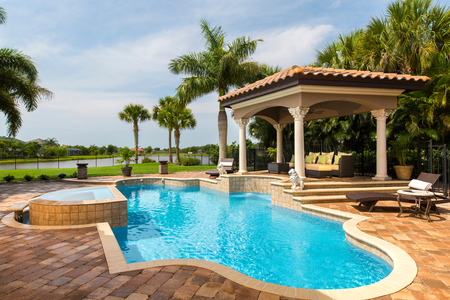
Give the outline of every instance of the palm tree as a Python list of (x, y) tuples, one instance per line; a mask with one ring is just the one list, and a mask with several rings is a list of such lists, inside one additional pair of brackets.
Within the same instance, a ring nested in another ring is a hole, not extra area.
[(120, 120), (122, 120), (128, 123), (133, 123), (133, 127), (135, 146), (136, 151), (135, 152), (135, 160), (138, 164), (138, 143), (139, 135), (138, 137), (139, 128), (138, 123), (141, 121), (145, 121), (151, 119), (150, 112), (141, 105), (130, 104), (125, 106), (123, 110), (118, 115)]
[(354, 31), (347, 35), (339, 35), (338, 41), (334, 41), (326, 45), (322, 51), (317, 51), (316, 61), (313, 65), (324, 67), (337, 68), (352, 69), (357, 67), (358, 58), (357, 57), (357, 50), (359, 46), (360, 41), (363, 34), (363, 30), (359, 29)]
[[(19, 101), (25, 106), (26, 111), (30, 112), (35, 110), (40, 100), (51, 98), (52, 94), (51, 92), (37, 84), (38, 78), (38, 72), (33, 63), (30, 57), (15, 49), (9, 48), (2, 48), (0, 51), (0, 110), (6, 117), (7, 130), (8, 136), (15, 137), (22, 124), (21, 114), (19, 108)], [(6, 11), (0, 6), (0, 24), (6, 23)]]
[(173, 125), (175, 142), (176, 150), (176, 162), (180, 165), (180, 155), (179, 150), (180, 136), (180, 130), (187, 129), (193, 129), (196, 125), (196, 121), (193, 115), (191, 110), (181, 105), (175, 106), (175, 110), (173, 112), (174, 123)]
[(368, 25), (364, 35), (361, 50), (361, 58), (365, 65), (370, 66), (379, 71), (412, 74), (420, 74), (429, 73), (436, 67), (434, 63), (439, 62), (448, 64), (450, 57), (450, 14), (448, 8), (433, 4), (433, 0), (397, 0), (388, 5), (386, 15), (381, 18), (372, 18)]
[(160, 127), (164, 127), (168, 129), (169, 133), (169, 162), (173, 164), (172, 151), (172, 141), (171, 136), (172, 138), (173, 122), (174, 124), (173, 117), (173, 113), (174, 107), (178, 101), (176, 97), (167, 96), (159, 99), (159, 103), (153, 107), (152, 115), (152, 119), (156, 121)]
[[(175, 74), (185, 74), (191, 76), (183, 79), (177, 90), (180, 99), (186, 104), (202, 96), (216, 91), (220, 97), (228, 93), (231, 88), (240, 87), (250, 82), (251, 78), (257, 75), (259, 71), (258, 63), (249, 61), (250, 56), (255, 52), (258, 40), (252, 40), (251, 38), (242, 36), (229, 43), (225, 43), (225, 34), (220, 25), (212, 28), (206, 20), (202, 19), (200, 22), (203, 38), (205, 41), (205, 50), (197, 53), (194, 52), (172, 59), (169, 65), (169, 70)], [(227, 116), (224, 108), (219, 105), (219, 113), (218, 117), (219, 133), (219, 160), (227, 156)]]

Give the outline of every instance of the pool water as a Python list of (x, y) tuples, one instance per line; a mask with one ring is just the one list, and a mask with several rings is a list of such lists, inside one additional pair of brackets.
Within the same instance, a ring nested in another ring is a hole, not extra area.
[(392, 267), (382, 259), (349, 243), (346, 238), (340, 222), (272, 205), (268, 194), (247, 193), (229, 194), (198, 187), (179, 187), (155, 185), (126, 186), (119, 189), (128, 200), (128, 226), (112, 228), (128, 263), (167, 259), (181, 259), (186, 258), (207, 260), (222, 264), (254, 278), (264, 281), (287, 286), (314, 289), (335, 289), (359, 287), (379, 281), (388, 275), (392, 271)]
[(70, 189), (57, 191), (48, 193), (39, 197), (44, 200), (61, 201), (76, 201), (93, 200), (97, 200), (114, 198), (115, 196), (107, 186), (101, 186), (97, 187), (91, 187)]

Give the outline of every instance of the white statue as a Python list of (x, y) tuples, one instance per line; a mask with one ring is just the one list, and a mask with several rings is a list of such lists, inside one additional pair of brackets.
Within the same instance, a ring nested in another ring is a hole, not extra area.
[(304, 186), (304, 182), (303, 181), (299, 176), (295, 170), (296, 169), (290, 169), (288, 173), (290, 176), (290, 181), (292, 182), (292, 186), (291, 189), (298, 189), (303, 190)]
[(217, 168), (218, 172), (219, 170), (219, 176), (222, 175), (227, 174), (227, 172), (222, 164), (223, 163), (219, 163), (218, 167)]

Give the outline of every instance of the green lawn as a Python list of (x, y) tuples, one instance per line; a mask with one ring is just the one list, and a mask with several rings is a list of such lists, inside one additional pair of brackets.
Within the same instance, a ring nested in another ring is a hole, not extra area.
[[(69, 177), (75, 172), (77, 171), (77, 168), (62, 168), (60, 169), (39, 169), (17, 170), (0, 170), (0, 181), (5, 181), (3, 177), (10, 175), (15, 177), (14, 181), (25, 181), (23, 177), (26, 175), (34, 176), (34, 180), (39, 180), (38, 176), (42, 174), (47, 175), (52, 179), (58, 179), (58, 174), (65, 173)], [(112, 166), (108, 167), (88, 167), (88, 177), (107, 176), (122, 175), (121, 166)], [(144, 164), (130, 164), (133, 167), (132, 174), (154, 174), (159, 173), (159, 163), (146, 163)], [(195, 171), (207, 171), (215, 168), (215, 166), (181, 166), (169, 164), (168, 169), (169, 173)]]

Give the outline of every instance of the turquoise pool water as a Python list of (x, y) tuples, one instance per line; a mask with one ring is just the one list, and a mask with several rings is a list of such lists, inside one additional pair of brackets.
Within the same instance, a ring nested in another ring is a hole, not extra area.
[(259, 280), (287, 286), (315, 289), (334, 289), (358, 287), (374, 283), (389, 275), (392, 269), (390, 265), (378, 257), (355, 246), (347, 241), (340, 222), (272, 205), (270, 201), (270, 195), (250, 193), (229, 194), (197, 187), (179, 187), (155, 185), (143, 185), (118, 188), (128, 200), (128, 226), (112, 228), (128, 263), (166, 259), (195, 258), (220, 263)]
[(114, 194), (111, 191), (107, 186), (100, 186), (96, 187), (91, 187), (70, 189), (57, 191), (48, 193), (40, 196), (40, 198), (45, 200), (60, 201), (75, 201), (94, 200), (109, 199), (114, 198)]

